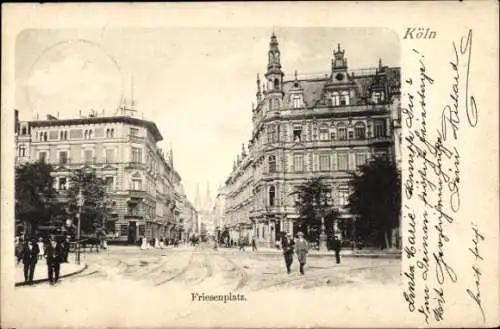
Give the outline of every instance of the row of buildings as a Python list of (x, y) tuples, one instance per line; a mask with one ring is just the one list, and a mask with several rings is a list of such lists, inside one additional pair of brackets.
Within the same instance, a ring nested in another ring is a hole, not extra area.
[(134, 243), (140, 238), (158, 238), (183, 239), (198, 230), (198, 213), (186, 196), (179, 173), (175, 170), (172, 150), (165, 152), (157, 145), (163, 138), (155, 123), (137, 117), (134, 104), (123, 101), (115, 116), (99, 116), (96, 112), (73, 119), (59, 119), (49, 115), (46, 120), (20, 121), (18, 112), (16, 109), (16, 127), (15, 131), (16, 149), (16, 165), (39, 160), (52, 165), (55, 187), (62, 197), (68, 187), (70, 174), (74, 169), (94, 168), (99, 177), (104, 178), (107, 185), (107, 192), (112, 204), (112, 225), (108, 225), (108, 235), (117, 241)]
[(380, 59), (377, 68), (354, 71), (349, 70), (345, 51), (339, 46), (333, 52), (330, 72), (322, 75), (298, 75), (296, 71), (292, 78), (286, 79), (281, 65), (278, 39), (273, 33), (269, 45), (267, 69), (262, 82), (257, 74), (256, 106), (252, 106), (252, 135), (247, 146), (243, 145), (241, 152), (234, 163), (233, 169), (217, 196), (213, 212), (221, 217), (222, 226), (230, 229), (232, 238), (236, 240), (239, 236), (254, 237), (261, 244), (274, 245), (283, 232), (295, 234), (294, 221), (298, 216), (295, 206), (295, 196), (291, 195), (297, 186), (314, 176), (326, 177), (326, 183), (331, 186), (331, 203), (340, 210), (341, 227), (335, 226), (335, 234), (342, 239), (353, 239), (355, 215), (345, 210), (351, 192), (349, 184), (350, 174), (374, 156), (385, 156), (399, 163), (401, 130), (400, 113), (400, 68), (384, 66)]

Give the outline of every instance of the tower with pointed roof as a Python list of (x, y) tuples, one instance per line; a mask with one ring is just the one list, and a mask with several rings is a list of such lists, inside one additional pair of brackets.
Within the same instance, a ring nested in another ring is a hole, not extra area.
[(283, 80), (284, 74), (281, 68), (279, 44), (276, 36), (273, 31), (270, 41), (268, 55), (268, 61), (267, 70), (265, 74), (265, 77), (267, 81), (267, 91), (266, 89), (265, 94), (268, 104), (268, 109), (272, 111), (279, 110), (283, 95)]

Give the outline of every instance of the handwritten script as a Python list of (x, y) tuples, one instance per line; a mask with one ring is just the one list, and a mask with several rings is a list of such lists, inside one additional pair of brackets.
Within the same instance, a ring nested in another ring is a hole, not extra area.
[[(470, 30), (449, 45), (450, 53), (448, 62), (442, 64), (452, 77), (449, 81), (442, 81), (441, 74), (435, 74), (430, 67), (430, 60), (423, 51), (415, 48), (411, 50), (412, 60), (416, 65), (415, 70), (409, 70), (404, 78), (405, 94), (402, 119), (407, 132), (402, 145), (406, 150), (407, 173), (403, 181), (403, 189), (407, 202), (402, 216), (407, 228), (404, 251), (407, 267), (403, 270), (405, 282), (403, 296), (408, 306), (408, 310), (421, 316), (427, 324), (444, 320), (447, 315), (447, 306), (449, 302), (446, 287), (454, 284), (460, 279), (450, 255), (452, 251), (449, 245), (453, 238), (449, 233), (449, 229), (454, 224), (462, 202), (460, 191), (461, 175), (460, 133), (462, 129), (472, 129), (478, 125), (479, 117), (478, 106), (470, 88), (472, 83), (470, 73), (473, 39), (473, 34)], [(481, 308), (479, 284), (467, 292)], [(448, 95), (430, 96), (442, 93), (443, 87), (436, 87), (438, 78), (440, 86), (448, 86)], [(479, 253), (476, 243), (471, 249)], [(479, 241), (481, 236), (475, 236), (475, 241)], [(478, 278), (480, 273), (475, 272)]]

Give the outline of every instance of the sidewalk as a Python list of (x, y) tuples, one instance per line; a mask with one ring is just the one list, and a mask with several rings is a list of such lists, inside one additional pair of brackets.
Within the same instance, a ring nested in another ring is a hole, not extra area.
[[(344, 249), (340, 251), (341, 257), (357, 257), (380, 258), (394, 258), (396, 259), (401, 258), (401, 250), (394, 249), (394, 250), (367, 249), (356, 250), (348, 249)], [(274, 248), (266, 247), (259, 247), (256, 253), (261, 254), (281, 254), (283, 250)], [(335, 252), (332, 250), (323, 251), (315, 250), (310, 250), (308, 255), (313, 257), (318, 256), (328, 256), (335, 257)], [(247, 250), (251, 250), (251, 247), (246, 246), (245, 249)]]
[[(60, 279), (66, 277), (74, 275), (82, 272), (88, 267), (84, 262), (79, 265), (75, 264), (75, 260), (70, 258), (68, 263), (61, 263), (60, 268)], [(33, 283), (36, 284), (48, 281), (48, 269), (45, 258), (37, 261), (34, 274)], [(24, 266), (21, 261), (21, 264), (16, 264), (15, 269), (15, 286), (23, 286), (27, 284), (24, 281)]]

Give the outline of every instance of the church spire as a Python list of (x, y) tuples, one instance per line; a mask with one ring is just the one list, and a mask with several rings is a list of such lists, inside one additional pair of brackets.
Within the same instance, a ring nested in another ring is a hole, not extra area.
[(195, 207), (197, 211), (201, 210), (201, 199), (200, 194), (199, 183), (197, 183), (196, 193), (195, 200)]

